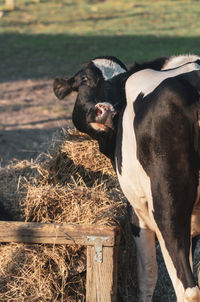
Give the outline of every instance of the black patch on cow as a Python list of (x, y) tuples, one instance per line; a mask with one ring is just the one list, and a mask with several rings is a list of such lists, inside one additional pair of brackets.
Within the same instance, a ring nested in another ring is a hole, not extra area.
[[(109, 130), (109, 131), (101, 133), (101, 135), (99, 134), (98, 140), (99, 148), (100, 152), (101, 152), (105, 155), (110, 159), (111, 159), (113, 165), (114, 165), (114, 153), (116, 140), (116, 136), (115, 132), (112, 131), (114, 130)], [(116, 168), (115, 167), (115, 166), (112, 167)]]
[(116, 137), (116, 141), (115, 156), (117, 168), (121, 176), (122, 172), (122, 146), (123, 128), (122, 124), (123, 120), (123, 114), (126, 106), (124, 106), (124, 107), (121, 111), (119, 115), (118, 124), (117, 134)]
[[(196, 70), (177, 76), (178, 79), (183, 82), (184, 80), (190, 84), (199, 94), (200, 92), (200, 70)], [(199, 62), (200, 64), (200, 60), (198, 60)]]
[(98, 68), (95, 67), (93, 63), (88, 63), (86, 68), (84, 70), (77, 74), (76, 78), (76, 82), (79, 83), (81, 82), (78, 89), (78, 94), (72, 115), (72, 119), (75, 126), (79, 131), (89, 134), (92, 137), (96, 139), (95, 132), (87, 121), (87, 115), (90, 108), (94, 106), (98, 101), (98, 99), (104, 99), (104, 92), (103, 85), (104, 81), (101, 73)]
[(199, 65), (200, 65), (200, 59), (199, 59), (194, 62)]
[(105, 101), (108, 102), (113, 105), (116, 111), (119, 112), (120, 112), (126, 103), (125, 88), (125, 83), (129, 76), (130, 75), (126, 72), (127, 73), (122, 73), (106, 81), (105, 81), (104, 85)]
[(194, 147), (195, 135), (194, 127), (197, 122), (196, 107), (199, 97), (197, 92), (184, 77), (186, 75), (167, 79), (160, 84), (152, 93), (143, 98), (142, 102), (137, 102), (134, 107), (136, 114), (134, 121), (134, 129), (136, 136), (138, 159), (151, 180), (151, 187), (153, 199), (154, 217), (160, 231), (164, 239), (166, 247), (171, 257), (177, 272), (177, 276), (182, 282), (184, 287), (191, 287), (195, 286), (194, 278), (190, 268), (189, 260), (190, 240), (190, 221), (193, 207), (196, 197), (198, 182), (198, 165), (196, 152)]
[(145, 69), (151, 69), (155, 70), (160, 71), (165, 64), (169, 59), (169, 57), (161, 57), (154, 60), (141, 63), (139, 63), (135, 62), (133, 66), (131, 66), (130, 70), (129, 68), (129, 72), (132, 74), (138, 71)]
[(130, 226), (132, 234), (136, 237), (139, 237), (140, 235), (141, 228), (140, 228), (139, 224), (139, 220), (132, 206), (128, 200), (127, 201), (127, 211), (128, 219)]

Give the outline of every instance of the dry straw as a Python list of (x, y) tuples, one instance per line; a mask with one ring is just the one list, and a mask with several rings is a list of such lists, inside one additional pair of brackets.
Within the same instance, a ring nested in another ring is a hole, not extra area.
[[(75, 130), (67, 130), (55, 135), (47, 154), (43, 154), (34, 162), (25, 161), (21, 162), (14, 162), (4, 169), (0, 169), (0, 177), (1, 199), (12, 212), (13, 219), (38, 222), (62, 222), (80, 224), (118, 225), (122, 227), (122, 232), (127, 234), (123, 238), (123, 244), (121, 248), (121, 256), (120, 260), (121, 268), (119, 276), (119, 293), (128, 301), (134, 301), (128, 295), (130, 280), (133, 268), (127, 267), (126, 260), (130, 249), (124, 248), (131, 243), (127, 239), (128, 228), (123, 218), (126, 214), (126, 204), (118, 184), (115, 173), (109, 160), (99, 152), (97, 143), (88, 137)], [(6, 244), (1, 244), (0, 249), (0, 301), (81, 301), (85, 301), (85, 286), (86, 262), (85, 247), (42, 245)], [(134, 264), (133, 256), (129, 261)], [(131, 246), (131, 253), (135, 247)]]

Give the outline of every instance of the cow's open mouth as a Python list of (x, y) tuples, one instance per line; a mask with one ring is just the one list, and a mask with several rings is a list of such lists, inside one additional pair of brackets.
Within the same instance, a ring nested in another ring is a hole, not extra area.
[[(104, 114), (104, 110), (101, 109), (103, 108), (97, 107), (97, 116), (102, 116)], [(95, 105), (95, 107), (96, 107), (96, 106)]]
[(117, 113), (112, 105), (108, 103), (97, 103), (91, 110), (90, 117), (88, 121), (93, 129), (99, 131), (107, 131), (110, 129), (114, 129), (113, 119), (116, 114)]

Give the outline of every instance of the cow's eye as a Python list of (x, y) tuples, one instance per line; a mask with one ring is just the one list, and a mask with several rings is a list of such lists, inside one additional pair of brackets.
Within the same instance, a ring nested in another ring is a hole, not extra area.
[(82, 80), (82, 83), (86, 83), (88, 80), (87, 76), (84, 75), (81, 80)]

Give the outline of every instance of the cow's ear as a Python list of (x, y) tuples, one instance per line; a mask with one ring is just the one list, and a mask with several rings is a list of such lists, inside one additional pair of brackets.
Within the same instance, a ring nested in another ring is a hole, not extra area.
[(62, 99), (67, 95), (73, 91), (70, 79), (62, 78), (57, 78), (59, 77), (55, 78), (54, 82), (53, 83), (53, 89), (55, 94), (57, 98), (61, 100)]

